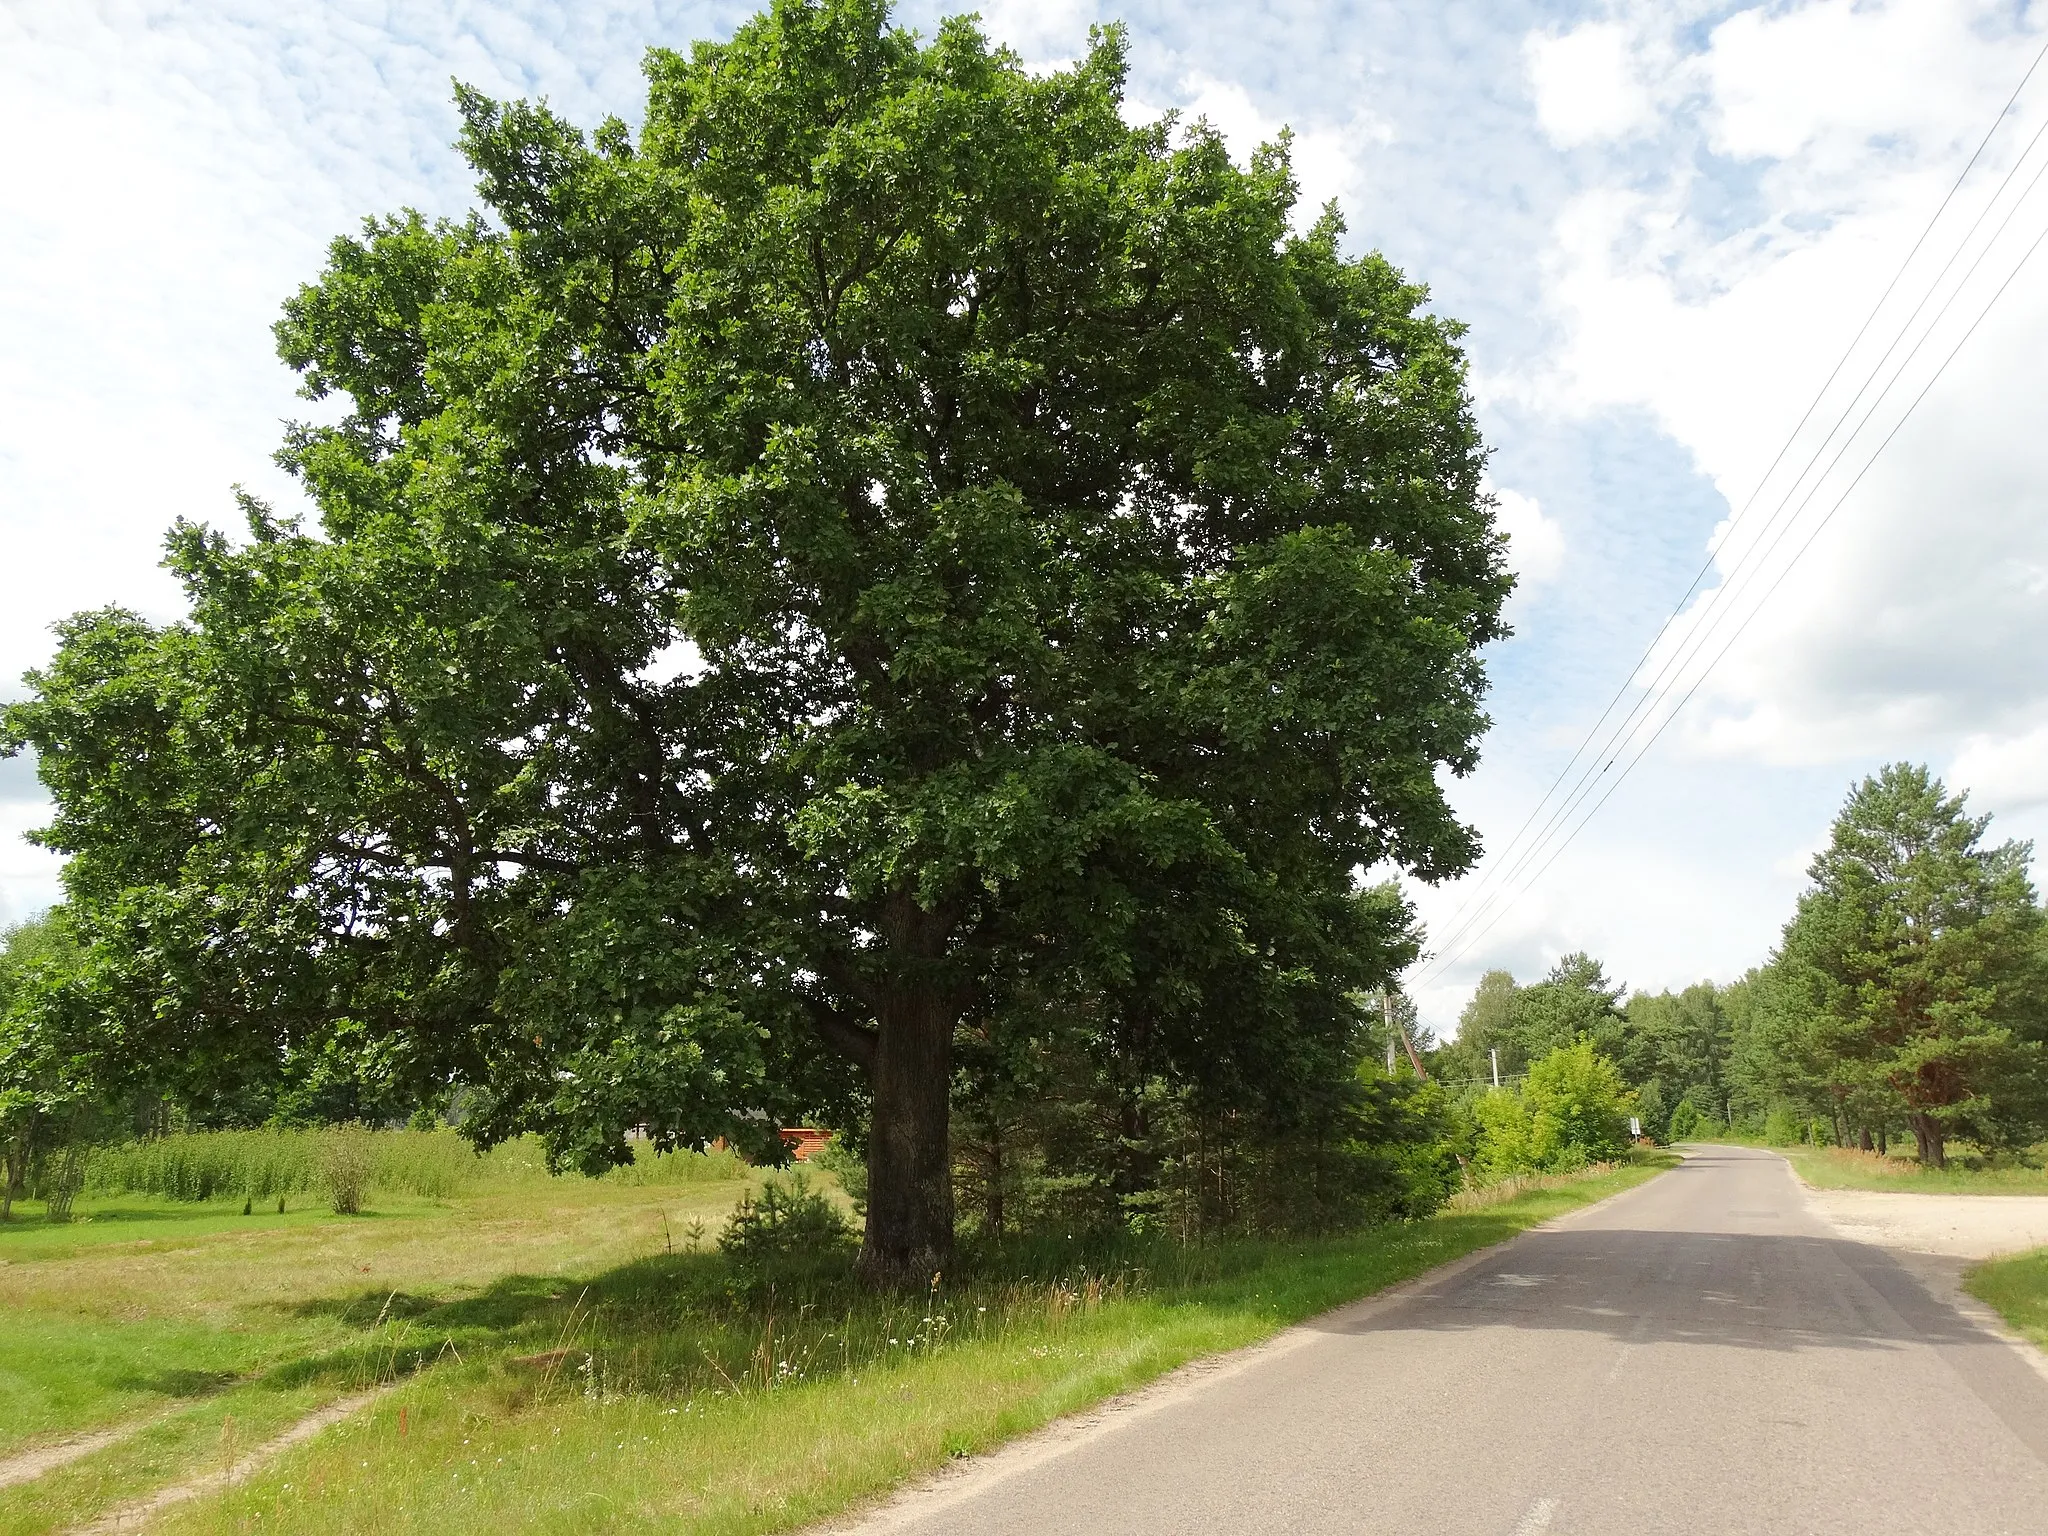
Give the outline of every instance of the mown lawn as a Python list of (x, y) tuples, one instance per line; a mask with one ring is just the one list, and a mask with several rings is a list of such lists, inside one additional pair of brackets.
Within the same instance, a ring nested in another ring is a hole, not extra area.
[(1999, 1312), (2013, 1328), (2043, 1348), (2048, 1348), (2048, 1248), (1978, 1264), (1965, 1279), (1965, 1288)]
[(394, 1386), (374, 1407), (284, 1456), (242, 1484), (164, 1514), (153, 1530), (362, 1531), (367, 1509), (381, 1532), (772, 1531), (805, 1523), (1206, 1354), (1237, 1347), (1651, 1176), (1651, 1164), (1556, 1181), (1498, 1204), (1346, 1237), (1288, 1243), (1035, 1245), (982, 1255), (972, 1276), (942, 1278), (930, 1293), (879, 1299), (844, 1287), (792, 1298), (741, 1291), (707, 1242), (739, 1191), (730, 1180), (700, 1187), (620, 1188), (564, 1180), (543, 1190), (394, 1205), (366, 1218), (155, 1210), (132, 1200), (67, 1229), (24, 1223), (0, 1233), (0, 1305), (12, 1323), (0, 1355), (0, 1453), (87, 1425), (146, 1422), (141, 1434), (0, 1494), (0, 1533), (58, 1532), (161, 1486), (224, 1466), (321, 1403), (375, 1382)]

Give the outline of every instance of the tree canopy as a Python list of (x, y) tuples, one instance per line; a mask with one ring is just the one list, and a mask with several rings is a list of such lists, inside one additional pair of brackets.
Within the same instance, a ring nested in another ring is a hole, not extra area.
[(469, 1087), (477, 1136), (541, 1131), (558, 1160), (595, 1168), (624, 1156), (627, 1131), (773, 1152), (777, 1119), (826, 1111), (869, 1119), (868, 1267), (886, 1275), (943, 1262), (953, 1229), (946, 1128), (957, 1031), (1027, 1035), (1045, 1019), (1218, 1093), (1267, 1094), (1357, 1025), (1352, 993), (1385, 980), (1415, 952), (1406, 905), (1355, 872), (1394, 865), (1431, 880), (1465, 869), (1476, 849), (1438, 785), (1475, 764), (1486, 645), (1508, 590), (1455, 326), (1381, 257), (1344, 255), (1335, 207), (1299, 231), (1284, 141), (1239, 166), (1207, 126), (1124, 121), (1122, 34), (1102, 29), (1075, 66), (1038, 76), (959, 18), (920, 41), (874, 0), (781, 0), (723, 42), (648, 54), (645, 120), (581, 131), (541, 104), (458, 97), (484, 211), (451, 222), (402, 211), (340, 240), (276, 327), (281, 355), (343, 419), (293, 428), (281, 457), (319, 509), (312, 527), (245, 500), (246, 539), (180, 524), (168, 544), (191, 614), (163, 628), (115, 610), (78, 616), (5, 724), (8, 746), (36, 748), (100, 1005), (131, 1032), (124, 1049), (214, 1072), (224, 1063), (334, 1057), (374, 1082)]
[(1786, 929), (1773, 967), (1779, 1048), (1793, 1067), (1852, 1121), (1867, 1123), (1892, 1103), (1902, 1110), (1924, 1163), (1943, 1165), (1946, 1139), (1959, 1129), (1997, 1143), (2004, 1122), (2040, 1123), (2043, 1016), (2043, 917), (2027, 874), (2031, 846), (2019, 842), (1985, 845), (1989, 817), (1974, 817), (1922, 766), (1895, 763), (1855, 787), (1809, 871), (1811, 885)]

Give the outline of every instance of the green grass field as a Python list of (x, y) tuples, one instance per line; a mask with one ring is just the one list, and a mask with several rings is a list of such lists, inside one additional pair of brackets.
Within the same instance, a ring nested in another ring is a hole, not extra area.
[(443, 1200), (384, 1196), (359, 1218), (303, 1209), (281, 1216), (123, 1195), (84, 1200), (69, 1227), (24, 1220), (0, 1228), (0, 1459), (86, 1429), (143, 1426), (112, 1446), (0, 1492), (0, 1534), (62, 1531), (160, 1488), (225, 1466), (323, 1403), (380, 1382), (392, 1389), (373, 1406), (238, 1483), (161, 1515), (152, 1530), (358, 1531), (370, 1507), (381, 1531), (787, 1530), (1213, 1351), (1235, 1348), (1650, 1176), (1648, 1164), (1561, 1180), (1419, 1222), (1317, 1241), (1025, 1246), (982, 1257), (975, 1272), (920, 1295), (879, 1298), (840, 1288), (800, 1299), (740, 1292), (708, 1242), (744, 1185), (730, 1177), (659, 1184), (532, 1179)]

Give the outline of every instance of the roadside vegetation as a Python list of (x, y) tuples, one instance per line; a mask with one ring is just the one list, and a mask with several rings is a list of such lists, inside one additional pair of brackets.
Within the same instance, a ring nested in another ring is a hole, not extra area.
[(1798, 1146), (1783, 1149), (1802, 1179), (1815, 1188), (1937, 1194), (2048, 1195), (2048, 1144), (1993, 1158), (1966, 1144), (1952, 1149), (1944, 1167), (1932, 1169), (1911, 1156), (1885, 1155), (1852, 1148)]
[(1965, 1278), (1965, 1289), (1998, 1311), (2012, 1328), (2044, 1349), (2048, 1349), (2048, 1247), (1976, 1265)]
[(1118, 1229), (967, 1244), (960, 1271), (915, 1290), (874, 1292), (853, 1280), (850, 1202), (829, 1176), (713, 1170), (664, 1184), (528, 1176), (477, 1184), (448, 1199), (382, 1193), (351, 1218), (319, 1205), (243, 1217), (239, 1202), (84, 1195), (68, 1225), (22, 1220), (0, 1230), (0, 1299), (12, 1323), (0, 1456), (83, 1428), (147, 1423), (146, 1431), (0, 1494), (0, 1533), (55, 1532), (247, 1452), (320, 1404), (380, 1383), (395, 1389), (370, 1408), (234, 1488), (159, 1517), (164, 1530), (351, 1530), (370, 1500), (391, 1530), (782, 1530), (1216, 1350), (1234, 1348), (1650, 1176), (1659, 1164), (1646, 1160), (1460, 1193), (1436, 1216), (1321, 1237), (1224, 1237), (1194, 1242)]
[(1734, 1141), (1789, 1150), (1808, 1181), (1824, 1187), (1896, 1188), (1943, 1192), (2048, 1192), (2048, 918), (2028, 877), (2029, 845), (1990, 840), (1990, 817), (1974, 815), (1923, 767), (1897, 763), (1853, 787), (1771, 960), (1732, 983), (1630, 995), (1591, 955), (1566, 955), (1542, 979), (1524, 985), (1504, 970), (1486, 974), (1465, 1009), (1456, 1039), (1424, 1050), (1436, 1078), (1468, 1095), (1488, 1091), (1495, 1071), (1517, 1083), (1547, 1054), (1578, 1040), (1614, 1064), (1644, 1132), (1664, 1141)]

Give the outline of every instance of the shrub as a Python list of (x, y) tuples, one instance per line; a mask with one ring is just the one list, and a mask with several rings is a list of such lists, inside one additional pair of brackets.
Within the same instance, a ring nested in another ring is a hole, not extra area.
[(1690, 1138), (1695, 1135), (1701, 1123), (1701, 1114), (1689, 1098), (1681, 1098), (1670, 1117), (1667, 1133), (1668, 1140), (1675, 1142)]
[(1539, 1164), (1554, 1171), (1624, 1157), (1628, 1144), (1628, 1121), (1633, 1101), (1614, 1062), (1596, 1051), (1590, 1038), (1581, 1037), (1575, 1044), (1558, 1047), (1531, 1065), (1523, 1090), (1531, 1118), (1532, 1153)]
[(1762, 1139), (1771, 1146), (1786, 1147), (1798, 1144), (1802, 1138), (1802, 1125), (1798, 1116), (1786, 1105), (1777, 1105), (1770, 1110), (1764, 1121)]
[(361, 1212), (364, 1193), (370, 1185), (374, 1169), (375, 1150), (372, 1144), (372, 1133), (360, 1124), (333, 1127), (322, 1139), (319, 1154), (320, 1177), (336, 1214), (352, 1215)]
[(838, 1208), (799, 1173), (766, 1182), (759, 1194), (741, 1197), (719, 1240), (719, 1247), (735, 1277), (747, 1287), (804, 1285), (836, 1277), (849, 1267), (856, 1244), (855, 1235)]
[(37, 1195), (45, 1202), (45, 1218), (52, 1222), (67, 1222), (71, 1219), (74, 1201), (84, 1184), (91, 1148), (88, 1142), (78, 1141), (51, 1149), (39, 1161), (34, 1180)]
[(835, 1178), (849, 1198), (857, 1214), (865, 1215), (867, 1191), (867, 1169), (865, 1159), (844, 1142), (843, 1136), (835, 1134), (825, 1146), (812, 1154), (810, 1161)]
[(1521, 1095), (1511, 1088), (1496, 1088), (1483, 1093), (1473, 1105), (1473, 1116), (1478, 1128), (1472, 1171), (1475, 1184), (1486, 1185), (1535, 1170), (1537, 1166), (1529, 1111)]

